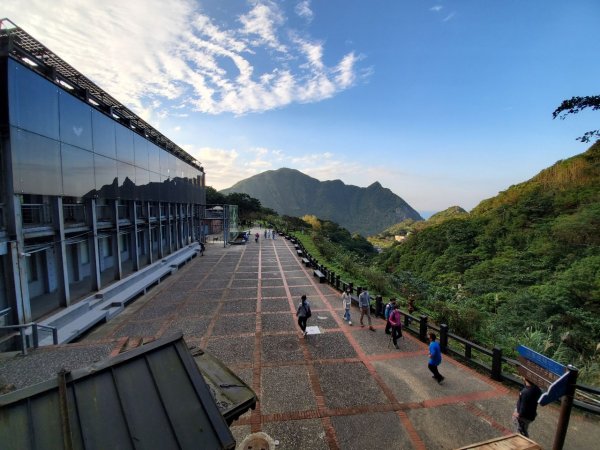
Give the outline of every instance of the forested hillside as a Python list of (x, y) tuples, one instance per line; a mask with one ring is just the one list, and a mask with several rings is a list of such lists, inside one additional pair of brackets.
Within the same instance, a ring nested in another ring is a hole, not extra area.
[(511, 187), (494, 198), (484, 201), (469, 213), (414, 232), (403, 243), (394, 245), (379, 256), (378, 267), (404, 281), (403, 291), (417, 299), (421, 306), (432, 312), (438, 322), (447, 322), (460, 334), (488, 343), (496, 343), (506, 348), (513, 348), (518, 342), (533, 341), (548, 355), (569, 363), (582, 354), (590, 365), (600, 342), (600, 143), (596, 143), (585, 153), (557, 163), (526, 182)]

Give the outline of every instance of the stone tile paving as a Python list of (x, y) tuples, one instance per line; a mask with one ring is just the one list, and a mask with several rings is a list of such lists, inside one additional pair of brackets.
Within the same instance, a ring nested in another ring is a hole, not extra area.
[(356, 363), (320, 364), (315, 365), (318, 379), (324, 394), (325, 404), (329, 409), (346, 408), (368, 405), (378, 405), (390, 403), (382, 390), (375, 380), (370, 376), (370, 372), (361, 361)]
[(416, 448), (402, 424), (397, 414), (393, 412), (378, 412), (356, 415), (352, 415), (332, 417), (331, 421), (335, 430), (340, 449), (356, 450), (380, 448), (381, 449), (409, 449)]
[(261, 305), (262, 307), (262, 311), (269, 312), (276, 312), (285, 311), (289, 312), (290, 310), (289, 302), (287, 298), (271, 298), (267, 299), (263, 299)]
[(262, 375), (261, 384), (262, 388), (261, 395), (261, 414), (270, 414), (302, 411), (316, 409), (317, 406), (315, 397), (311, 389), (309, 373), (305, 365), (291, 366), (267, 367), (262, 370), (261, 377)]
[(322, 421), (318, 419), (307, 419), (303, 420), (268, 422), (262, 426), (264, 432), (271, 436), (279, 441), (279, 445), (277, 446), (277, 450), (295, 450), (300, 449), (325, 450), (330, 448)]
[[(260, 240), (258, 245), (234, 246), (208, 245), (206, 257), (195, 259), (130, 306), (120, 315), (89, 333), (79, 343), (36, 351), (26, 358), (0, 358), (0, 383), (13, 379), (25, 384), (34, 382), (29, 374), (50, 379), (64, 364), (73, 369), (102, 358), (126, 345), (123, 339), (158, 338), (181, 328), (188, 343), (200, 346), (218, 357), (256, 391), (260, 398), (255, 410), (247, 412), (230, 427), (238, 442), (251, 432), (264, 431), (280, 442), (277, 450), (294, 449), (451, 448), (503, 435), (511, 431), (510, 415), (516, 400), (515, 392), (445, 357), (441, 369), (447, 380), (440, 386), (432, 380), (426, 366), (427, 346), (408, 334), (400, 343), (400, 351), (391, 347), (381, 319), (373, 318), (377, 331), (348, 325), (342, 320), (340, 294), (326, 284), (319, 284), (311, 270), (303, 267), (289, 242), (283, 239)], [(600, 423), (574, 415), (565, 448), (581, 449), (594, 448), (600, 438)], [(556, 408), (546, 407), (530, 428), (533, 439), (539, 439), (545, 448), (550, 447), (558, 414)], [(303, 338), (296, 323), (295, 309), (301, 294), (308, 294), (314, 313), (308, 324), (319, 326), (322, 333)], [(358, 308), (352, 308), (353, 323), (358, 323)]]
[(296, 332), (297, 324), (294, 316), (289, 313), (289, 307), (288, 312), (284, 313), (265, 313), (261, 314), (262, 326), (262, 331), (266, 333), (273, 332), (280, 332), (284, 331), (291, 332)]
[(262, 339), (262, 362), (275, 363), (295, 361), (302, 361), (303, 357), (298, 337), (293, 335), (265, 335)]
[(328, 332), (322, 334), (314, 335), (310, 335), (305, 338), (305, 344), (310, 354), (315, 360), (326, 359), (335, 359), (352, 358), (358, 356), (355, 350), (342, 332)]

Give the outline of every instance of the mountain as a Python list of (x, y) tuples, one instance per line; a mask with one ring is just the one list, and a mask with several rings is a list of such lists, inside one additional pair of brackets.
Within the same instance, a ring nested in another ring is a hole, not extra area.
[(573, 362), (574, 355), (595, 355), (600, 332), (600, 141), (584, 153), (556, 163), (529, 180), (511, 187), (492, 198), (483, 201), (468, 214), (462, 214), (414, 232), (403, 242), (384, 251), (381, 256), (380, 267), (403, 280), (403, 286), (410, 295), (422, 299), (422, 305), (432, 311), (432, 319), (438, 323), (448, 323), (459, 335), (511, 349), (520, 343), (531, 345), (560, 361)]
[(344, 184), (341, 180), (320, 181), (294, 169), (282, 168), (264, 172), (241, 181), (230, 187), (219, 192), (226, 194), (234, 192), (247, 194), (260, 200), (261, 204), (276, 211), (280, 214), (299, 217), (309, 214), (335, 222), (352, 232), (356, 232), (365, 236), (375, 234), (391, 225), (406, 219), (422, 220), (419, 214), (401, 198), (377, 182), (365, 188)]

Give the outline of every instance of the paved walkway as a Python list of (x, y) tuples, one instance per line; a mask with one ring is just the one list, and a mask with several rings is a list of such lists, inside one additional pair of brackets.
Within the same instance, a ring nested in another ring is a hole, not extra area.
[[(343, 322), (340, 295), (328, 285), (319, 283), (301, 263), (292, 245), (284, 239), (264, 240), (262, 234), (258, 245), (252, 239), (247, 245), (222, 248), (222, 244), (209, 244), (204, 257), (199, 257), (129, 307), (118, 317), (87, 335), (80, 343), (68, 346), (63, 350), (82, 354), (93, 350), (91, 358), (106, 353), (117, 353), (124, 348), (165, 335), (180, 328), (189, 343), (205, 348), (226, 363), (255, 390), (260, 400), (256, 409), (243, 416), (230, 427), (239, 442), (251, 432), (263, 431), (279, 441), (278, 449), (450, 449), (511, 433), (511, 415), (517, 393), (446, 357), (439, 371), (447, 378), (441, 386), (435, 382), (427, 369), (427, 346), (406, 333), (398, 351), (391, 346), (382, 321), (375, 319), (376, 333), (359, 326), (357, 309), (352, 310), (354, 327)], [(571, 420), (565, 449), (592, 449), (600, 440), (600, 422), (575, 416)], [(555, 407), (545, 407), (530, 428), (531, 436), (545, 448), (551, 448), (558, 411)], [(302, 337), (295, 319), (296, 304), (303, 293), (309, 297), (313, 312), (309, 325), (318, 326), (322, 334)], [(60, 349), (46, 349), (37, 352), (55, 353)], [(0, 382), (3, 373), (0, 361)]]

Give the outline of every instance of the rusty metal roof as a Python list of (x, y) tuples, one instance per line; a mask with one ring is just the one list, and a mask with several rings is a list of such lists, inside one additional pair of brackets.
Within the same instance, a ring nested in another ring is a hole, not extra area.
[(199, 449), (231, 449), (235, 447), (234, 439), (181, 335), (162, 339), (82, 369), (60, 374), (56, 378), (0, 397), (0, 445), (3, 450), (53, 449)]

